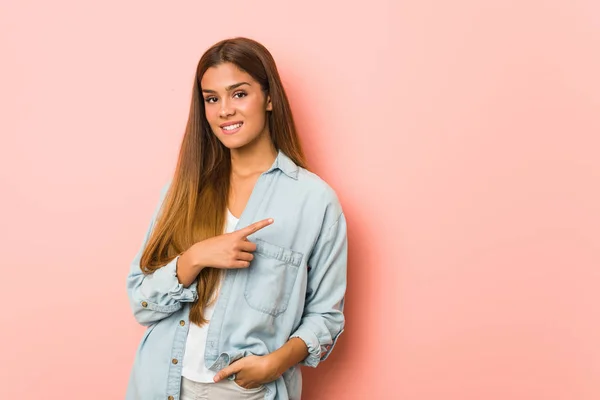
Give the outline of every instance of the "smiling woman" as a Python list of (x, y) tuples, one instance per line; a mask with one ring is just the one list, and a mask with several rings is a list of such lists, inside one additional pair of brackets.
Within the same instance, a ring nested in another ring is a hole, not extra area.
[(164, 188), (142, 245), (130, 266), (126, 287), (136, 321), (148, 328), (137, 350), (126, 396), (127, 400), (148, 399), (258, 399), (277, 400), (300, 399), (302, 388), (300, 365), (315, 367), (329, 355), (344, 327), (347, 250), (346, 220), (336, 194), (327, 183), (307, 169), (288, 100), (272, 56), (264, 46), (245, 37), (220, 41), (205, 52), (199, 62), (192, 92), (192, 104), (174, 176)]
[[(264, 142), (263, 146), (267, 146), (270, 139), (269, 127), (266, 123), (266, 111), (272, 111), (272, 103), (269, 96), (251, 76), (232, 63), (227, 62), (208, 69), (202, 77), (201, 86), (205, 101), (205, 114), (212, 130), (226, 147), (230, 149), (236, 149), (253, 144), (257, 141)], [(228, 82), (236, 82), (218, 89), (211, 89)]]

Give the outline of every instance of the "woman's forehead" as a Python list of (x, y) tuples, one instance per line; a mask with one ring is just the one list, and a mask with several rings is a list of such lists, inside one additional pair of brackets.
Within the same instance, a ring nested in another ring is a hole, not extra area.
[(256, 83), (252, 76), (235, 65), (231, 63), (224, 63), (208, 68), (202, 77), (201, 82), (202, 89), (221, 90), (226, 89), (234, 85), (244, 82), (251, 86)]

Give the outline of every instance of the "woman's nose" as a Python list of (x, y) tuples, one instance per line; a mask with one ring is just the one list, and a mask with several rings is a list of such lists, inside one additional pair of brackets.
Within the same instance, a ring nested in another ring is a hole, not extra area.
[(234, 109), (224, 102), (223, 101), (220, 111), (220, 116), (222, 117), (226, 117), (230, 116), (234, 114)]

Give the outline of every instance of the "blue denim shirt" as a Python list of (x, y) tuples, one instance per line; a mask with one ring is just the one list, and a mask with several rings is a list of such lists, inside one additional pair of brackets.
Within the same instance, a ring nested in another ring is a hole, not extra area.
[[(209, 327), (205, 353), (205, 366), (216, 372), (237, 360), (248, 355), (266, 355), (278, 349), (293, 337), (301, 338), (308, 346), (309, 356), (300, 364), (314, 367), (327, 358), (344, 328), (343, 306), (346, 287), (347, 246), (346, 221), (335, 192), (318, 176), (298, 166), (280, 150), (272, 167), (260, 175), (236, 229), (240, 229), (265, 218), (274, 218), (274, 223), (247, 238), (258, 245), (249, 268), (226, 270), (219, 295)], [(192, 302), (197, 298), (196, 283), (186, 287), (179, 283), (176, 274), (176, 258), (150, 275), (143, 275), (139, 265), (143, 247), (151, 232), (167, 190), (168, 184), (163, 190), (143, 244), (132, 262), (127, 279), (127, 291), (134, 316), (139, 323), (148, 327), (137, 350), (126, 395), (126, 400), (178, 400), (180, 396), (181, 371), (189, 323), (189, 312)], [(288, 370), (278, 379), (266, 385), (265, 400), (300, 400), (302, 385), (301, 371), (298, 365)]]

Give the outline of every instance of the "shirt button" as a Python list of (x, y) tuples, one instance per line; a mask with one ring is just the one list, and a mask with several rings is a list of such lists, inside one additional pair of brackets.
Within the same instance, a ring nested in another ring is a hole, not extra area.
[(184, 326), (185, 325), (185, 321), (183, 320), (181, 320), (180, 323), (181, 326)]
[(176, 359), (172, 359), (172, 363), (175, 364), (179, 363), (178, 362), (178, 360)]
[(172, 396), (168, 396), (168, 400), (174, 400), (174, 397)]
[(146, 301), (142, 301), (141, 305), (143, 305), (141, 306), (145, 308), (149, 305), (148, 304)]

